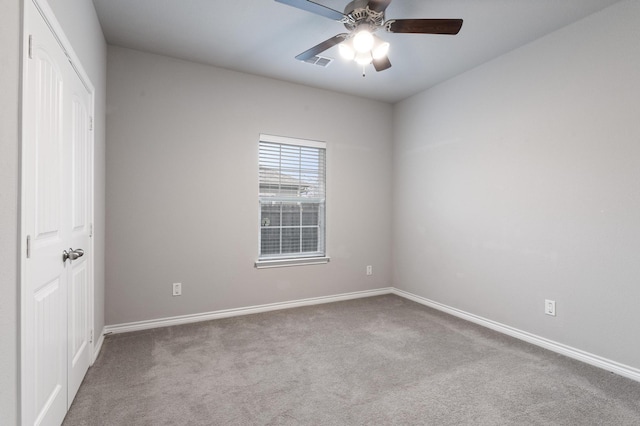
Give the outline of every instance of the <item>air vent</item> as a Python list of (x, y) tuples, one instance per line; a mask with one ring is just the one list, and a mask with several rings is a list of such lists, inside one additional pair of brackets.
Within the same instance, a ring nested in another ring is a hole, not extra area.
[(334, 59), (322, 56), (314, 56), (310, 58), (304, 61), (304, 62), (323, 67), (327, 67), (328, 66), (332, 63)]

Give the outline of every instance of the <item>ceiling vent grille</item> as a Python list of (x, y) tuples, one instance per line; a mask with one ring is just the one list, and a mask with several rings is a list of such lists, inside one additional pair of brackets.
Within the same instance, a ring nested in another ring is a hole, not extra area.
[(317, 65), (322, 67), (326, 67), (330, 65), (332, 63), (334, 59), (332, 58), (321, 56), (314, 56), (304, 61), (305, 62), (310, 64)]

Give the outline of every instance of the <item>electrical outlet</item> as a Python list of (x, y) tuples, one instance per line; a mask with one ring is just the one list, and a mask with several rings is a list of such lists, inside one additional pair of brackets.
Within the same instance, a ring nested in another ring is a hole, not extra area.
[(552, 316), (556, 316), (556, 302), (552, 300), (545, 300), (545, 314)]
[(372, 267), (372, 265), (368, 265), (366, 268), (366, 275), (370, 276), (371, 275), (373, 274)]
[(181, 283), (173, 283), (172, 287), (173, 291), (173, 296), (180, 296), (181, 294)]

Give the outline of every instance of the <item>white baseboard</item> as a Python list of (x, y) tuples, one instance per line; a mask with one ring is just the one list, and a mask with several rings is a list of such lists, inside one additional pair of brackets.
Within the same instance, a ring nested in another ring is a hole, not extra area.
[(380, 289), (363, 291), (291, 301), (260, 305), (248, 307), (223, 310), (196, 314), (179, 316), (105, 326), (104, 334), (114, 334), (170, 326), (210, 320), (265, 312), (284, 309), (342, 301), (387, 294), (391, 294), (393, 289), (390, 287)]
[(538, 336), (500, 323), (466, 312), (396, 288), (392, 288), (391, 293), (474, 323), (549, 350), (617, 374), (624, 377), (640, 382), (640, 369), (625, 365), (575, 348)]
[[(91, 365), (94, 365), (93, 364), (97, 358), (101, 350), (104, 340), (105, 330), (103, 326), (103, 329), (101, 333), (99, 333), (98, 337), (93, 347), (94, 348), (93, 357), (91, 361)], [(95, 340), (95, 335), (94, 338)]]

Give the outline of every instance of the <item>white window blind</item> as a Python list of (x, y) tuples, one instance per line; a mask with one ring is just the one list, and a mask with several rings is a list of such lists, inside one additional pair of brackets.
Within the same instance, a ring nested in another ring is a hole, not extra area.
[(261, 135), (259, 146), (259, 200), (260, 212), (259, 261), (321, 257), (325, 257), (325, 171), (326, 145), (322, 142), (309, 141), (265, 135)]

